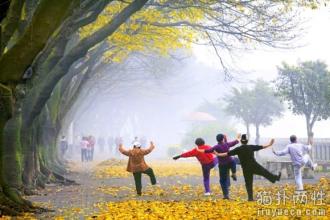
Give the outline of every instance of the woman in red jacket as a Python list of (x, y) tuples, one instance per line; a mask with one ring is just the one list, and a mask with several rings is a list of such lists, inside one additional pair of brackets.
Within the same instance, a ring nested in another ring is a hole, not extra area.
[[(218, 164), (218, 159), (211, 153), (204, 153), (200, 152), (195, 148), (191, 150), (180, 155), (173, 157), (174, 161), (180, 158), (181, 157), (196, 157), (199, 161), (201, 163), (203, 174), (203, 181), (205, 190), (205, 194), (203, 194), (207, 196), (211, 195), (210, 190), (210, 180), (209, 182), (210, 176), (210, 170)], [(211, 146), (205, 145), (205, 141), (201, 138), (197, 138), (195, 141), (195, 145), (196, 144), (198, 149), (202, 149), (204, 150), (211, 149)]]

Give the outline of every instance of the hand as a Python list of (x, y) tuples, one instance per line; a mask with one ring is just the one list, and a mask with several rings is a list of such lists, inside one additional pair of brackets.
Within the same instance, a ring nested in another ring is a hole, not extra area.
[(236, 139), (239, 140), (241, 139), (241, 133), (238, 133)]
[(123, 146), (122, 142), (121, 144), (120, 142), (118, 146), (120, 147), (118, 148), (120, 148), (124, 147)]
[(153, 149), (155, 146), (152, 140), (150, 143), (150, 145)]
[(273, 145), (275, 141), (273, 137), (270, 141), (269, 146)]
[(273, 147), (272, 150), (273, 154), (277, 155), (276, 154), (276, 153)]
[(175, 157), (174, 155), (173, 160), (176, 160), (180, 158), (182, 156), (178, 155), (176, 156)]

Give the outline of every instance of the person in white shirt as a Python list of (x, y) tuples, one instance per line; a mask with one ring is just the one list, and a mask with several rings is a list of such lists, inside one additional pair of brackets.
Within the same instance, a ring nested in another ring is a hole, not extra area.
[(313, 171), (316, 168), (317, 164), (313, 162), (309, 154), (308, 153), (310, 152), (311, 148), (311, 141), (308, 145), (300, 144), (302, 143), (297, 143), (297, 137), (294, 135), (290, 135), (290, 140), (291, 144), (288, 144), (285, 148), (285, 149), (281, 151), (277, 151), (277, 153), (273, 148), (273, 153), (278, 156), (283, 156), (289, 154), (291, 158), (293, 165), (295, 179), (297, 190), (304, 190), (303, 186), (302, 177), (302, 170), (304, 166), (310, 167)]

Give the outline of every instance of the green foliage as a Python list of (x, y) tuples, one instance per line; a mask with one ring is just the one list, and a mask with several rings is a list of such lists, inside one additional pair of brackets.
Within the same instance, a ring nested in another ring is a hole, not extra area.
[(315, 120), (327, 119), (330, 115), (330, 101), (329, 96), (330, 74), (325, 63), (320, 61), (309, 61), (300, 63), (296, 66), (291, 66), (285, 63), (280, 67), (278, 69), (279, 76), (276, 81), (277, 92), (284, 100), (288, 102), (290, 108), (294, 114), (301, 115), (306, 115), (315, 117)]
[(262, 80), (258, 80), (252, 89), (243, 88), (242, 90), (234, 89), (232, 94), (227, 100), (227, 104), (226, 111), (237, 118), (242, 119), (245, 124), (253, 124), (257, 126), (261, 125), (266, 126), (271, 125), (274, 118), (281, 116), (284, 109), (282, 104), (278, 98), (275, 95), (272, 89), (268, 83)]

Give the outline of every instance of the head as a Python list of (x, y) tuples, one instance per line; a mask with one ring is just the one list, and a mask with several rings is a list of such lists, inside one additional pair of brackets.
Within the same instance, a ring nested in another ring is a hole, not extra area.
[(223, 134), (218, 134), (216, 137), (217, 142), (220, 143), (224, 142), (225, 135)]
[(205, 141), (201, 138), (197, 138), (195, 141), (195, 143), (198, 147), (199, 146), (205, 145)]
[(291, 135), (290, 138), (290, 142), (292, 143), (296, 143), (297, 142), (297, 138), (296, 135)]
[(141, 148), (141, 144), (139, 142), (135, 141), (133, 144), (133, 148)]
[(241, 137), (240, 143), (241, 142), (243, 144), (247, 144), (248, 142), (248, 136), (245, 134), (244, 133)]

